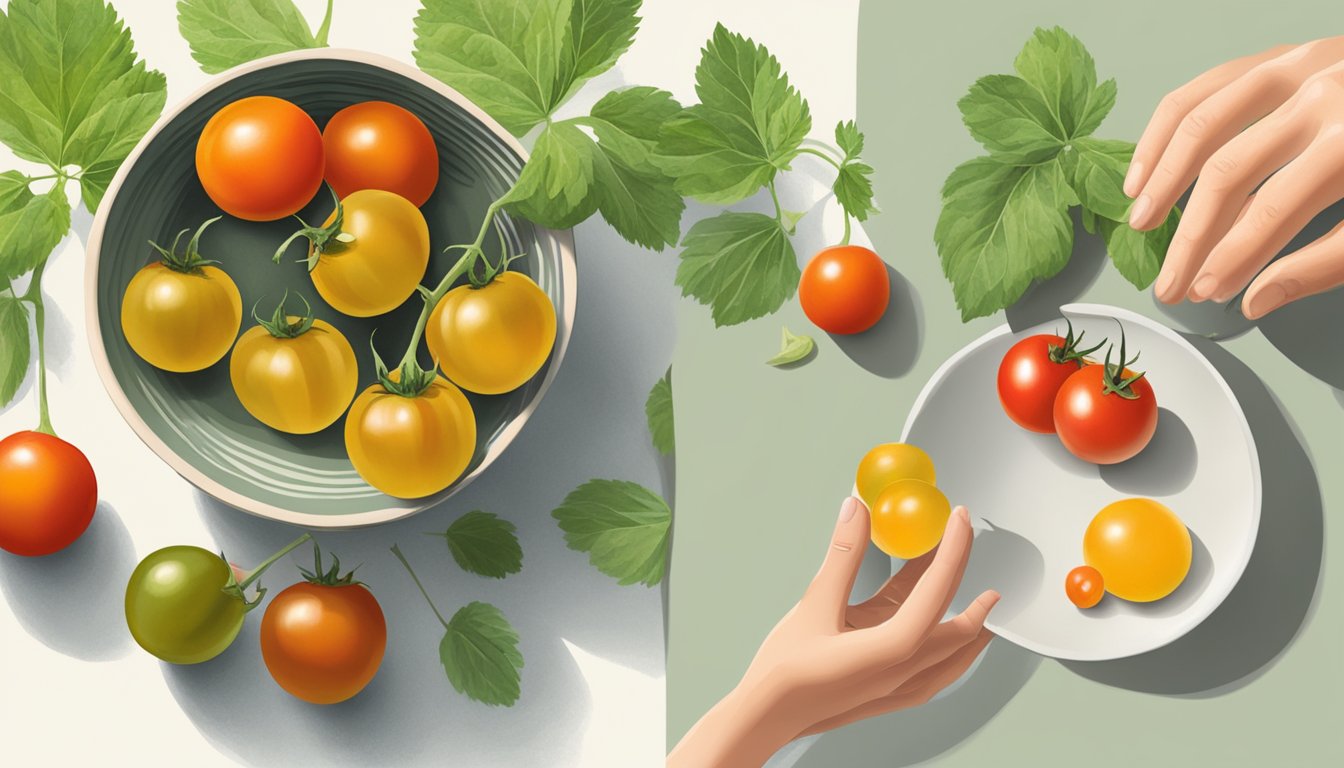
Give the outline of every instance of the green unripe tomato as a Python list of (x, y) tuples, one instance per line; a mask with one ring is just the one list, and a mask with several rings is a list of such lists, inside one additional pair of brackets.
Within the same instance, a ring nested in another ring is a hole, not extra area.
[(139, 645), (154, 656), (173, 664), (194, 664), (210, 660), (225, 651), (240, 632), (248, 606), (240, 597), (223, 591), (232, 576), (230, 566), (218, 555), (197, 546), (169, 546), (153, 552), (141, 561), (130, 577), (125, 598), (126, 617), (131, 634)]

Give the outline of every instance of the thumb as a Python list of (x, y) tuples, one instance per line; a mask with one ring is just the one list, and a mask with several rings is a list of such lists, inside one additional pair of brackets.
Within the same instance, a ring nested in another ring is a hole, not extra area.
[(834, 620), (841, 627), (851, 591), (866, 550), (869, 537), (870, 525), (868, 508), (858, 499), (850, 495), (844, 500), (822, 565), (803, 597), (800, 606), (805, 611)]

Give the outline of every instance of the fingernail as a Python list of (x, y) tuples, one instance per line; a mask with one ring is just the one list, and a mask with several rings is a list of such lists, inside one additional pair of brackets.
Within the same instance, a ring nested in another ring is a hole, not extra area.
[(1160, 300), (1164, 300), (1174, 281), (1174, 275), (1170, 272), (1165, 270), (1160, 273), (1154, 289), (1154, 293)]
[(969, 525), (970, 522), (967, 508), (963, 506), (959, 506), (954, 510), (961, 520)]
[(1131, 227), (1138, 227), (1145, 221), (1149, 212), (1152, 207), (1152, 201), (1149, 195), (1145, 194), (1140, 196), (1135, 200), (1130, 212), (1129, 223)]
[(1209, 298), (1216, 290), (1218, 286), (1218, 281), (1216, 277), (1210, 274), (1206, 274), (1199, 277), (1194, 283), (1190, 291), (1190, 297), (1196, 301), (1203, 301)]
[(1245, 313), (1249, 319), (1257, 319), (1281, 306), (1287, 298), (1287, 292), (1283, 286), (1276, 283), (1272, 283), (1261, 290), (1252, 297), (1246, 309)]
[(989, 599), (989, 603), (988, 608), (992, 609), (1001, 599), (1001, 594), (995, 590), (990, 590)]
[(858, 500), (852, 496), (848, 496), (842, 503), (839, 513), (839, 522), (843, 523), (847, 522), (853, 518), (858, 508), (859, 504)]
[(1125, 177), (1122, 187), (1125, 194), (1132, 198), (1138, 193), (1139, 189), (1138, 181), (1141, 175), (1143, 168), (1142, 162), (1136, 161), (1132, 161)]

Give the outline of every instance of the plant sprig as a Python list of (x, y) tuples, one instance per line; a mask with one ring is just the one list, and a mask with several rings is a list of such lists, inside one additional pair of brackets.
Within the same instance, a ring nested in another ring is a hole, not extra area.
[(260, 299), (253, 307), (251, 314), (256, 323), (267, 331), (273, 338), (290, 339), (297, 338), (312, 329), (316, 321), (316, 315), (311, 305), (302, 293), (296, 293), (305, 306), (304, 313), (291, 322), (285, 309), (290, 293), (287, 288), (284, 295), (269, 319), (264, 319), (257, 314), (257, 307), (260, 303)]

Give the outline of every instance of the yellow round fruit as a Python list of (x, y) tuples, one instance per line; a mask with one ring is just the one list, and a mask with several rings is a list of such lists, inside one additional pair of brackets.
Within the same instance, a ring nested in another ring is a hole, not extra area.
[(951, 512), (950, 503), (943, 493), (931, 483), (915, 479), (897, 480), (883, 489), (870, 509), (872, 541), (884, 552), (892, 556), (908, 560), (924, 554), (936, 547), (942, 536)]
[(860, 461), (856, 477), (856, 485), (860, 498), (871, 507), (885, 488), (896, 481), (908, 479), (919, 480), (932, 485), (937, 481), (933, 462), (926, 452), (916, 446), (902, 443), (885, 443), (872, 448)]
[(1138, 602), (1151, 602), (1167, 596), (1182, 583), (1189, 571), (1192, 555), (1192, 543), (1189, 531), (1179, 517), (1163, 504), (1147, 498), (1132, 498), (1115, 502), (1102, 509), (1092, 520), (1085, 532), (1083, 546), (1084, 561), (1102, 574), (1106, 591), (1122, 599)]
[[(354, 398), (358, 381), (358, 368), (353, 348), (341, 332), (323, 320), (316, 319), (310, 328), (294, 337), (277, 337), (261, 325), (248, 329), (236, 343), (230, 361), (230, 379), (239, 400), (252, 416), (273, 429), (292, 434), (309, 434), (322, 430), (339, 419)], [(303, 319), (291, 315), (286, 321), (297, 325)]]
[[(425, 273), (428, 264), (430, 241), (426, 220), (414, 204), (396, 194), (379, 190), (360, 190), (342, 199), (343, 219), (340, 232), (354, 238), (350, 242), (330, 247), (319, 256), (310, 273), (313, 284), (324, 300), (338, 311), (350, 316), (370, 317), (386, 313), (399, 306), (414, 293)], [(337, 216), (334, 210), (322, 226), (329, 227)]]
[(235, 283), (224, 271), (212, 265), (194, 266), (184, 271), (156, 262), (143, 267), (132, 278), (126, 290), (121, 309), (121, 329), (132, 349), (151, 366), (167, 371), (181, 373), (204, 370), (227, 355), (241, 327), (242, 311), (241, 296)]
[(474, 455), (477, 430), (472, 406), (460, 389), (441, 377), (436, 377), (431, 385), (418, 395), (408, 397), (390, 392), (380, 383), (368, 387), (355, 400), (345, 421), (345, 442), (349, 458), (359, 475), (373, 487), (389, 495), (404, 498), (420, 498), (448, 488), (463, 473)]
[(468, 391), (483, 394), (499, 394), (516, 389), (538, 372), (549, 356), (558, 331), (555, 310), (549, 297), (530, 277), (507, 270), (482, 287), (463, 285), (449, 291), (432, 311), (425, 332), (426, 342), (432, 356), (446, 377)]

